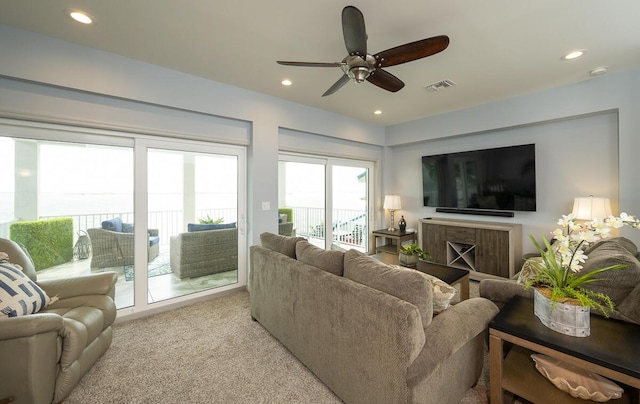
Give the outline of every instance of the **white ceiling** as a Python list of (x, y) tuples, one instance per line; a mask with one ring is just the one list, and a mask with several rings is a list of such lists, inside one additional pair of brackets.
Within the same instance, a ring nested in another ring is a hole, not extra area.
[[(247, 89), (383, 125), (391, 125), (518, 95), (590, 79), (589, 70), (608, 65), (609, 74), (640, 66), (640, 0), (597, 1), (593, 0), (439, 0), (359, 0), (348, 3), (336, 0), (265, 0), (223, 1), (201, 0), (3, 0), (0, 4), (0, 23), (6, 24)], [(390, 93), (367, 82), (360, 84), (350, 82), (332, 96), (320, 97), (342, 74), (340, 68), (289, 67), (276, 64), (276, 60), (323, 62), (341, 61), (346, 55), (341, 26), (341, 8), (351, 3), (364, 13), (368, 37), (368, 51), (373, 54), (398, 45), (442, 34), (450, 36), (449, 48), (437, 55), (386, 69), (405, 82), (406, 86), (397, 93)], [(95, 25), (85, 26), (73, 22), (63, 13), (66, 8), (84, 9), (95, 18)], [(426, 91), (425, 86), (445, 79), (453, 80), (458, 85), (438, 92)], [(577, 48), (589, 51), (579, 60), (561, 61), (562, 54)], [(279, 83), (285, 78), (292, 80), (293, 86), (285, 87)], [(384, 111), (380, 116), (372, 113), (377, 109)]]

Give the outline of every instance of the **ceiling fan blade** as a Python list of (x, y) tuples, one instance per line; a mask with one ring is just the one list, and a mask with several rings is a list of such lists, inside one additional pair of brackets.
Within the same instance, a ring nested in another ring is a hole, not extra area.
[(332, 85), (322, 96), (322, 97), (330, 95), (334, 93), (344, 86), (350, 79), (345, 73), (341, 78)]
[(340, 67), (344, 65), (346, 63), (338, 62), (330, 62), (326, 63), (320, 62), (304, 62), (282, 61), (277, 61), (278, 64), (283, 65), (291, 66), (314, 67)]
[(365, 27), (364, 16), (355, 6), (348, 6), (343, 9), (342, 18), (343, 34), (346, 48), (349, 54), (356, 54), (364, 57), (367, 53), (367, 36)]
[(380, 67), (388, 67), (408, 62), (436, 54), (446, 49), (449, 44), (449, 37), (444, 35), (434, 37), (425, 39), (402, 45), (383, 51), (375, 55)]
[(391, 92), (396, 92), (403, 88), (405, 84), (398, 78), (392, 74), (382, 69), (378, 68), (369, 75), (366, 80), (375, 85)]

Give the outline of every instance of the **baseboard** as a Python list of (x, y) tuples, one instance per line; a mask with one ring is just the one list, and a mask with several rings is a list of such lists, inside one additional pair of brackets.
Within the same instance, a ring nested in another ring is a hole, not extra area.
[(438, 207), (435, 212), (446, 213), (464, 214), (475, 215), (491, 216), (506, 217), (514, 217), (514, 212), (510, 211), (505, 211), (485, 210), (481, 209), (459, 208), (452, 208)]

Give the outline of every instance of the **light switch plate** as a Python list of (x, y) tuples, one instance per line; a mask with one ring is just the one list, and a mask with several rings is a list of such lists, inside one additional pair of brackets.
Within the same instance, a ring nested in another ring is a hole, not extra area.
[(265, 211), (269, 211), (270, 209), (270, 202), (266, 201), (268, 202), (262, 202), (262, 210)]

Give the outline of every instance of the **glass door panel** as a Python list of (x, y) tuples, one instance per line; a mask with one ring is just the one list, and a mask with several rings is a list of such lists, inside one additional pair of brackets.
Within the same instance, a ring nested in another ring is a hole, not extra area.
[(293, 222), (293, 230), (291, 234), (285, 234), (305, 237), (312, 243), (325, 249), (325, 165), (321, 164), (295, 161), (279, 161), (279, 211), (281, 215), (287, 215), (287, 217), (279, 216), (279, 233), (283, 234), (288, 231), (287, 222)]
[[(293, 213), (294, 235), (306, 237), (311, 243), (326, 249), (337, 248), (350, 249), (355, 248), (363, 252), (368, 251), (368, 238), (370, 202), (372, 199), (370, 195), (370, 174), (373, 164), (364, 162), (286, 155), (282, 155), (279, 164), (279, 213)], [(283, 227), (281, 214), (279, 227), (281, 231)]]
[(333, 222), (332, 243), (344, 249), (355, 248), (363, 252), (368, 251), (368, 177), (368, 168), (350, 166), (332, 165), (332, 202)]
[[(118, 309), (134, 305), (133, 267), (134, 240), (132, 231), (134, 222), (133, 195), (133, 147), (113, 146), (7, 137), (0, 137), (0, 149), (4, 152), (0, 165), (0, 182), (3, 186), (0, 192), (0, 237), (12, 239), (25, 247), (34, 262), (39, 280), (73, 277), (97, 272), (112, 271), (118, 273), (115, 300)], [(30, 231), (30, 226), (47, 226), (46, 237), (38, 237), (36, 232)]]
[(151, 148), (147, 152), (148, 176), (148, 208), (150, 245), (157, 234), (157, 255), (148, 261), (148, 302), (153, 303), (238, 282), (238, 156)]

